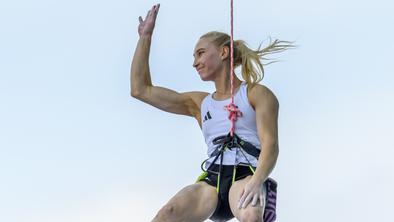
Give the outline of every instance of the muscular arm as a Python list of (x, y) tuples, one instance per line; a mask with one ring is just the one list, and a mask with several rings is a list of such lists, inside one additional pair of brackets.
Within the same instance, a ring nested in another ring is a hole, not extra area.
[(256, 121), (259, 139), (260, 139), (262, 147), (258, 162), (258, 166), (256, 170), (255, 175), (260, 181), (265, 181), (275, 166), (278, 156), (279, 152), (278, 139), (278, 116), (279, 104), (277, 99), (275, 96), (266, 86), (257, 85), (252, 88), (250, 94), (250, 98), (251, 102), (255, 109), (256, 113)]
[(193, 92), (181, 93), (162, 87), (154, 86), (152, 83), (149, 66), (149, 58), (152, 35), (155, 22), (158, 11), (159, 5), (156, 5), (150, 10), (144, 20), (140, 17), (139, 33), (140, 37), (136, 47), (131, 66), (130, 75), (131, 96), (153, 106), (165, 111), (177, 114), (192, 116), (199, 119), (200, 105), (202, 100), (207, 93), (201, 92)]
[(131, 86), (131, 96), (151, 105), (164, 111), (195, 117), (199, 117), (201, 100), (208, 94), (203, 92), (193, 92), (179, 93), (170, 89), (158, 86), (153, 86), (150, 75), (149, 65), (148, 61), (151, 41), (151, 37), (141, 37), (137, 45), (133, 59), (130, 76)]
[(151, 42), (151, 36), (141, 36), (137, 44), (133, 58), (131, 68), (130, 75), (131, 95), (136, 98), (145, 93), (148, 88), (153, 86), (150, 75), (149, 62), (149, 57)]

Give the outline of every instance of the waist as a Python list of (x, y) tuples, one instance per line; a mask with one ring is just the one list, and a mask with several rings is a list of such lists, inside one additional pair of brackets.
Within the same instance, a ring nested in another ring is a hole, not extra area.
[[(234, 167), (236, 168), (236, 172), (237, 176), (248, 174), (253, 174), (253, 172), (248, 165), (244, 164), (240, 164), (236, 165), (222, 165), (221, 168), (221, 175), (224, 176), (232, 176), (234, 172)], [(208, 173), (213, 174), (215, 174), (219, 172), (220, 165), (216, 164), (212, 164), (209, 168)], [(252, 167), (254, 171), (256, 168), (256, 167)]]

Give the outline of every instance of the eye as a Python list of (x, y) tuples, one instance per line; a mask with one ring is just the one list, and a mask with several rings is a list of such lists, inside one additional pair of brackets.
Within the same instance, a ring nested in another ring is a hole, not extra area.
[(200, 56), (205, 52), (203, 51), (199, 51), (198, 54), (198, 56)]

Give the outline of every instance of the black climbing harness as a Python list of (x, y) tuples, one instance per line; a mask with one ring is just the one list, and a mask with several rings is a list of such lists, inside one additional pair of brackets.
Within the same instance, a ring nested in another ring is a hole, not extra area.
[[(245, 152), (254, 157), (255, 157), (257, 160), (260, 154), (260, 149), (258, 149), (252, 144), (246, 141), (242, 140), (239, 136), (234, 133), (233, 137), (229, 132), (229, 134), (217, 137), (213, 140), (213, 144), (216, 145), (215, 150), (211, 153), (210, 157), (202, 162), (201, 167), (204, 173), (196, 181), (202, 181), (208, 174), (208, 172), (218, 175), (217, 184), (216, 188), (218, 193), (220, 188), (220, 177), (222, 172), (223, 158), (225, 151), (229, 150), (236, 149), (244, 156), (247, 161), (246, 166), (249, 166), (250, 170), (255, 173), (253, 166), (250, 162), (245, 154)], [(220, 156), (220, 162), (218, 171), (214, 171), (211, 169)], [(237, 166), (246, 164), (240, 163), (241, 164), (234, 165), (232, 179), (233, 184), (235, 180), (236, 170)], [(205, 170), (204, 168), (206, 161), (214, 157), (214, 159), (208, 167)]]

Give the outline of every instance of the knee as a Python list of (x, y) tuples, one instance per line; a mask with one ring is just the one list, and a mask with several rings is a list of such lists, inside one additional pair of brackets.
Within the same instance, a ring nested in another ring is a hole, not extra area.
[(241, 214), (241, 216), (240, 221), (243, 222), (263, 222), (263, 218), (261, 214), (261, 213), (256, 212), (252, 211), (246, 211)]
[(177, 221), (175, 220), (179, 217), (179, 213), (177, 208), (175, 204), (167, 204), (161, 208), (152, 222), (158, 222)]

